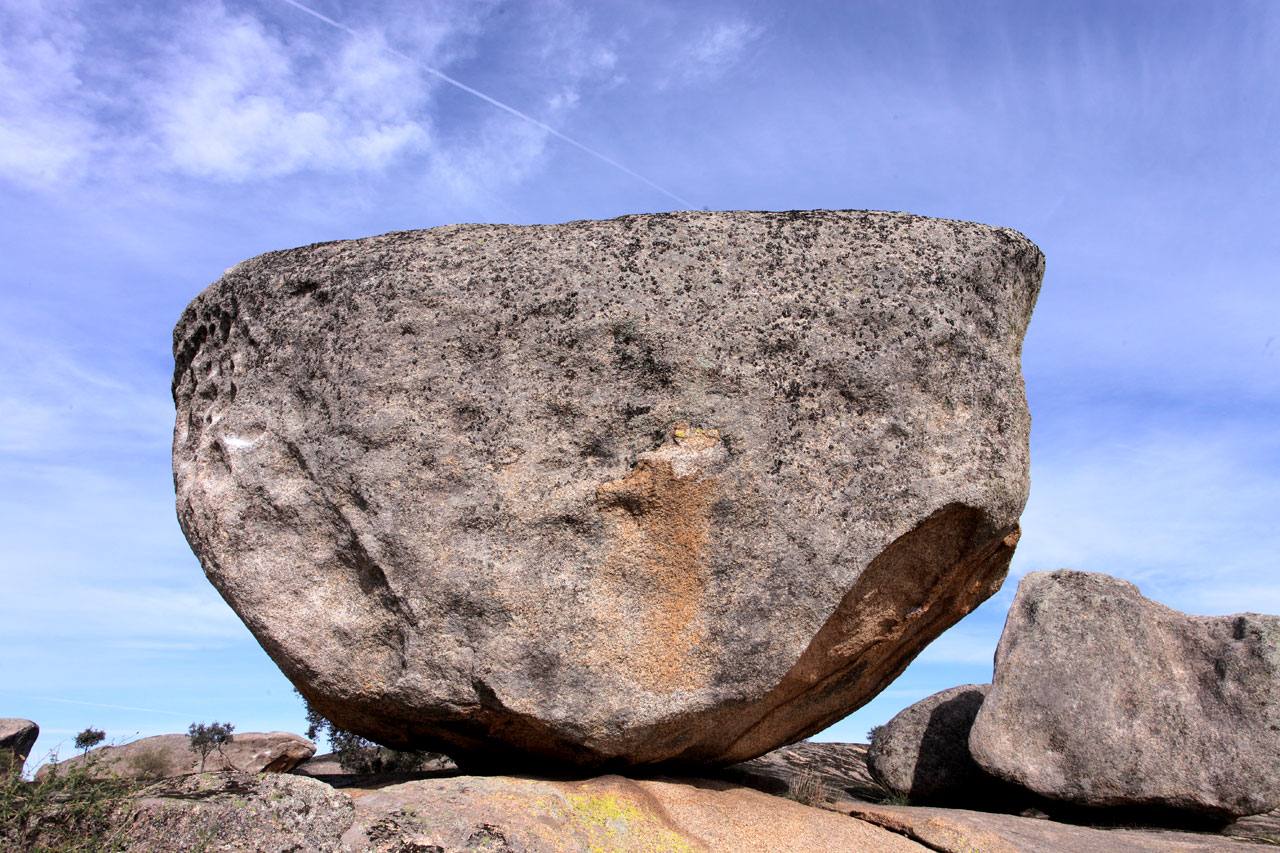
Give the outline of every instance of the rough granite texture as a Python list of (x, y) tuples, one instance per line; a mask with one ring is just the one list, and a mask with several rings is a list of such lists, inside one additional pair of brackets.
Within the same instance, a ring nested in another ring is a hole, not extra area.
[(1251, 614), (1215, 617), (1191, 617), (1144, 598), (1132, 584), (1106, 575), (1064, 570), (1029, 574), (1020, 582), (996, 653), (994, 681), (970, 732), (970, 750), (986, 770), (1042, 795), (1079, 806), (1141, 808), (1227, 818), (1270, 811), (1280, 800), (1280, 617)]
[(32, 721), (22, 718), (0, 718), (0, 773), (20, 773), (31, 750), (39, 735), (39, 725)]
[(968, 744), (971, 727), (990, 685), (968, 684), (944, 690), (906, 708), (875, 731), (866, 760), (872, 773), (885, 787), (917, 804), (951, 805), (1005, 803), (1017, 801), (1017, 793), (1012, 787), (986, 773), (973, 759)]
[[(91, 776), (117, 776), (127, 779), (157, 779), (200, 772), (200, 757), (191, 749), (189, 737), (184, 734), (166, 734), (143, 738), (118, 746), (104, 746), (54, 764), (45, 764), (37, 774), (37, 779), (43, 778), (56, 769), (61, 771), (87, 764)], [(315, 754), (315, 744), (297, 735), (285, 732), (255, 733), (234, 733), (233, 741), (207, 755), (203, 771), (235, 770), (249, 773), (264, 772), (287, 773)]]
[(1020, 347), (1043, 274), (1043, 255), (1012, 230), (891, 212), (669, 213), (547, 226), (451, 226), (273, 252), (237, 265), (195, 299), (175, 328), (175, 478), (179, 519), (209, 578), (312, 706), (339, 725), (392, 747), (437, 750), (464, 762), (552, 761), (591, 766), (742, 761), (825, 728), (881, 691), (927, 643), (997, 590), (1007, 571), (1028, 489), (1028, 417), (1020, 368)]
[(254, 774), (229, 771), (190, 775), (159, 782), (132, 796), (113, 816), (114, 831), (97, 840), (103, 850), (123, 849), (136, 853), (170, 853), (177, 851), (234, 851), (238, 853), (300, 853), (305, 850), (320, 853), (343, 850), (340, 839), (355, 818), (351, 798), (321, 782), (287, 774)]
[(783, 796), (823, 807), (850, 798), (879, 801), (892, 793), (872, 777), (867, 764), (867, 745), (854, 743), (816, 742), (805, 741), (782, 747), (751, 760), (720, 769), (717, 777), (779, 796)]
[(1223, 837), (1219, 835), (1152, 828), (1097, 828), (1007, 814), (998, 814), (960, 809), (849, 803), (846, 810), (851, 816), (905, 836), (938, 853), (1224, 853), (1275, 850), (1269, 845)]
[(835, 850), (865, 853), (923, 853), (927, 849), (906, 838), (856, 819), (723, 782), (703, 780), (629, 779), (615, 775), (577, 781), (557, 781), (502, 776), (461, 778), (422, 780), (365, 791), (352, 791), (356, 814), (354, 824), (342, 837), (343, 850), (394, 853), (405, 851), (564, 851), (634, 853), (721, 853), (772, 853)]

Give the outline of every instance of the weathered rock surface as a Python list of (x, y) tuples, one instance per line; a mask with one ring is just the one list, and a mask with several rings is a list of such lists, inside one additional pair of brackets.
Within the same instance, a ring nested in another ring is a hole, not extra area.
[(0, 773), (20, 773), (27, 758), (39, 735), (39, 726), (33, 721), (21, 718), (0, 718)]
[(1249, 614), (1219, 617), (1190, 617), (1144, 598), (1132, 584), (1104, 575), (1072, 571), (1030, 573), (1021, 582), (997, 650), (993, 685), (977, 716), (970, 735), (971, 754), (986, 770), (1042, 795), (1082, 806), (1169, 810), (1223, 818), (1266, 812), (1280, 802), (1280, 617)]
[(918, 804), (969, 804), (974, 802), (1007, 804), (1016, 799), (1015, 789), (987, 773), (974, 761), (968, 746), (970, 731), (990, 685), (968, 684), (944, 690), (908, 707), (876, 731), (866, 758), (871, 772), (882, 785)]
[(1210, 834), (1157, 829), (1097, 828), (1006, 814), (998, 814), (960, 809), (862, 804), (849, 804), (848, 812), (852, 816), (905, 836), (941, 853), (1118, 853), (1228, 853), (1232, 851), (1275, 850), (1271, 846)]
[(745, 852), (845, 850), (867, 853), (921, 853), (925, 848), (903, 837), (852, 818), (722, 782), (691, 780), (632, 780), (612, 775), (576, 782), (561, 782), (499, 776), (422, 780), (353, 794), (357, 814), (353, 827), (342, 837), (346, 849), (387, 853), (406, 850), (613, 851), (738, 851)]
[[(283, 774), (253, 774), (234, 772), (194, 774), (156, 783), (129, 800), (112, 820), (116, 828), (104, 841), (103, 849), (122, 849), (144, 853), (170, 853), (174, 851), (254, 851), (260, 853), (324, 852), (341, 850), (341, 835), (350, 828), (356, 814), (350, 797), (319, 781)], [(111, 848), (105, 841), (120, 845)]]
[[(344, 787), (364, 781), (371, 774), (361, 773), (342, 767), (337, 755), (333, 753), (319, 754), (302, 762), (290, 771), (295, 774), (319, 779), (337, 787)], [(416, 768), (408, 771), (390, 770), (376, 775), (389, 777), (400, 776), (411, 776), (417, 774), (439, 774), (457, 772), (457, 765), (446, 756), (435, 754), (427, 754)]]
[(317, 780), (282, 774), (249, 774), (230, 771), (190, 775), (157, 783), (128, 798), (115, 808), (100, 840), (105, 848), (138, 851), (184, 850), (343, 853), (436, 853), (440, 851), (615, 851), (621, 853), (663, 851), (769, 851), (857, 850), (861, 853), (921, 853), (925, 848), (901, 836), (845, 815), (816, 809), (720, 781), (629, 780), (615, 775), (574, 782), (495, 776), (423, 780), (376, 788), (335, 789)]
[(340, 726), (395, 748), (436, 750), (473, 763), (515, 757), (590, 765), (742, 761), (822, 729), (882, 690), (927, 643), (996, 590), (1006, 573), (1027, 491), (1028, 419), (1020, 370), (1020, 346), (1043, 273), (1043, 255), (1013, 230), (899, 214), (820, 211), (781, 213), (678, 213), (549, 226), (454, 226), (274, 252), (237, 265), (192, 302), (175, 329), (175, 476), (179, 519), (209, 578), (314, 707)]
[(813, 805), (826, 806), (849, 798), (881, 800), (889, 793), (870, 773), (866, 758), (868, 746), (864, 744), (804, 741), (779, 748), (754, 759), (721, 769), (716, 776), (769, 793), (798, 800)]
[(1243, 817), (1231, 823), (1223, 829), (1223, 834), (1240, 839), (1262, 841), (1280, 847), (1280, 810), (1274, 810), (1265, 814)]
[[(143, 738), (120, 746), (105, 746), (40, 769), (37, 778), (47, 775), (55, 767), (65, 770), (88, 762), (94, 775), (114, 775), (127, 779), (158, 779), (197, 772), (201, 769), (199, 756), (191, 750), (188, 736), (180, 734), (167, 734)], [(208, 755), (203, 769), (207, 771), (236, 770), (248, 773), (266, 772), (286, 774), (315, 753), (315, 744), (297, 735), (284, 732), (256, 733), (235, 733), (232, 741)]]

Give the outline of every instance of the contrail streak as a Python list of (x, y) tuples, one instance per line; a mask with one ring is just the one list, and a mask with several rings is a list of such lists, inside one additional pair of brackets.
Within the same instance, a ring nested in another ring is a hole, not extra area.
[[(384, 44), (381, 48), (388, 53), (413, 64), (439, 79), (539, 128), (562, 141), (640, 181), (689, 209), (696, 207), (693, 203), (629, 168), (621, 163), (515, 108), (492, 97), (403, 52)], [(279, 0), (321, 21), (336, 29), (358, 38), (360, 34), (355, 30), (295, 0)]]
[(135, 711), (179, 717), (185, 716), (184, 714), (167, 710), (82, 701), (43, 696), (24, 696), (20, 694), (12, 694), (24, 699), (99, 708), (121, 710)]

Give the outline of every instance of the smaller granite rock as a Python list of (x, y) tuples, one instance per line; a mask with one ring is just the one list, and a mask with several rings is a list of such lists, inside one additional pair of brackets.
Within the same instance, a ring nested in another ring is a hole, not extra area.
[(20, 773), (25, 762), (39, 734), (39, 726), (33, 721), (20, 718), (0, 718), (0, 773)]
[(236, 733), (231, 742), (209, 754), (202, 769), (198, 756), (191, 750), (189, 738), (182, 734), (168, 734), (144, 738), (119, 746), (105, 746), (41, 769), (36, 778), (42, 778), (56, 768), (64, 770), (83, 765), (90, 766), (92, 775), (114, 775), (129, 779), (160, 779), (204, 771), (235, 770), (250, 773), (262, 772), (287, 773), (314, 754), (316, 744), (297, 735), (284, 732), (256, 733)]
[(897, 806), (878, 804), (851, 804), (848, 811), (851, 816), (903, 835), (939, 853), (1118, 853), (1224, 853), (1275, 850), (1272, 846), (1225, 838), (1219, 835), (1158, 829), (1116, 828), (1103, 829), (1013, 815), (944, 808)]
[(347, 787), (365, 783), (370, 777), (389, 778), (400, 777), (399, 782), (418, 775), (451, 773), (457, 771), (457, 765), (446, 756), (438, 753), (423, 753), (420, 762), (412, 768), (404, 769), (397, 767), (361, 772), (343, 767), (336, 753), (327, 753), (304, 760), (289, 772), (318, 779), (336, 787)]
[(886, 792), (883, 786), (871, 776), (867, 764), (867, 745), (854, 743), (818, 742), (805, 741), (779, 748), (755, 759), (726, 767), (717, 774), (721, 778), (771, 794), (787, 797), (807, 804), (826, 807), (848, 798), (879, 800), (884, 798)]
[(1028, 574), (1020, 583), (996, 653), (994, 682), (978, 713), (970, 735), (970, 750), (985, 770), (1051, 799), (1081, 807), (1120, 809), (1222, 820), (1269, 811), (1280, 804), (1280, 625), (1280, 617), (1251, 614), (1216, 617), (1191, 617), (1144, 598), (1133, 584), (1105, 575), (1066, 570)]
[(1226, 826), (1222, 831), (1224, 835), (1247, 840), (1253, 840), (1265, 842), (1280, 848), (1280, 810), (1274, 810), (1265, 814), (1243, 817)]
[(968, 684), (942, 691), (908, 707), (875, 731), (867, 758), (871, 774), (886, 788), (919, 804), (999, 804), (1001, 812), (1019, 798), (1006, 784), (990, 776), (974, 761), (968, 746), (970, 730), (990, 685)]
[(262, 853), (293, 853), (297, 851), (341, 851), (340, 838), (352, 823), (354, 811), (350, 797), (321, 782), (293, 775), (231, 772), (189, 775), (156, 783), (129, 799), (112, 818), (116, 830), (110, 840), (135, 853), (167, 853), (180, 850), (255, 851)]

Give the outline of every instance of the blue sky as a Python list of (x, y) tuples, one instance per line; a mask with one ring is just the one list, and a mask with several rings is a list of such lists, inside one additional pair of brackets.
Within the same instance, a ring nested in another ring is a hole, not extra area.
[[(242, 730), (302, 729), (302, 712), (286, 681), (204, 579), (175, 522), (169, 464), (171, 327), (188, 300), (235, 262), (273, 248), (460, 221), (549, 222), (696, 206), (715, 209), (874, 208), (975, 220), (1019, 228), (1045, 249), (1049, 269), (1024, 352), (1033, 423), (1033, 488), (1013, 573), (1002, 592), (929, 648), (894, 686), (823, 737), (854, 740), (910, 702), (957, 683), (989, 680), (992, 654), (1018, 574), (1066, 566), (1128, 577), (1155, 599), (1194, 613), (1280, 612), (1280, 227), (1280, 4), (1272, 2), (802, 2), (308, 2), (349, 29), (337, 29), (281, 0), (125, 3), (7, 0), (0, 7), (0, 637), (0, 713), (41, 722), (40, 755), (91, 723), (117, 739), (183, 729), (191, 720), (230, 719)], [(467, 83), (644, 177), (644, 181), (440, 79), (430, 68)]]

